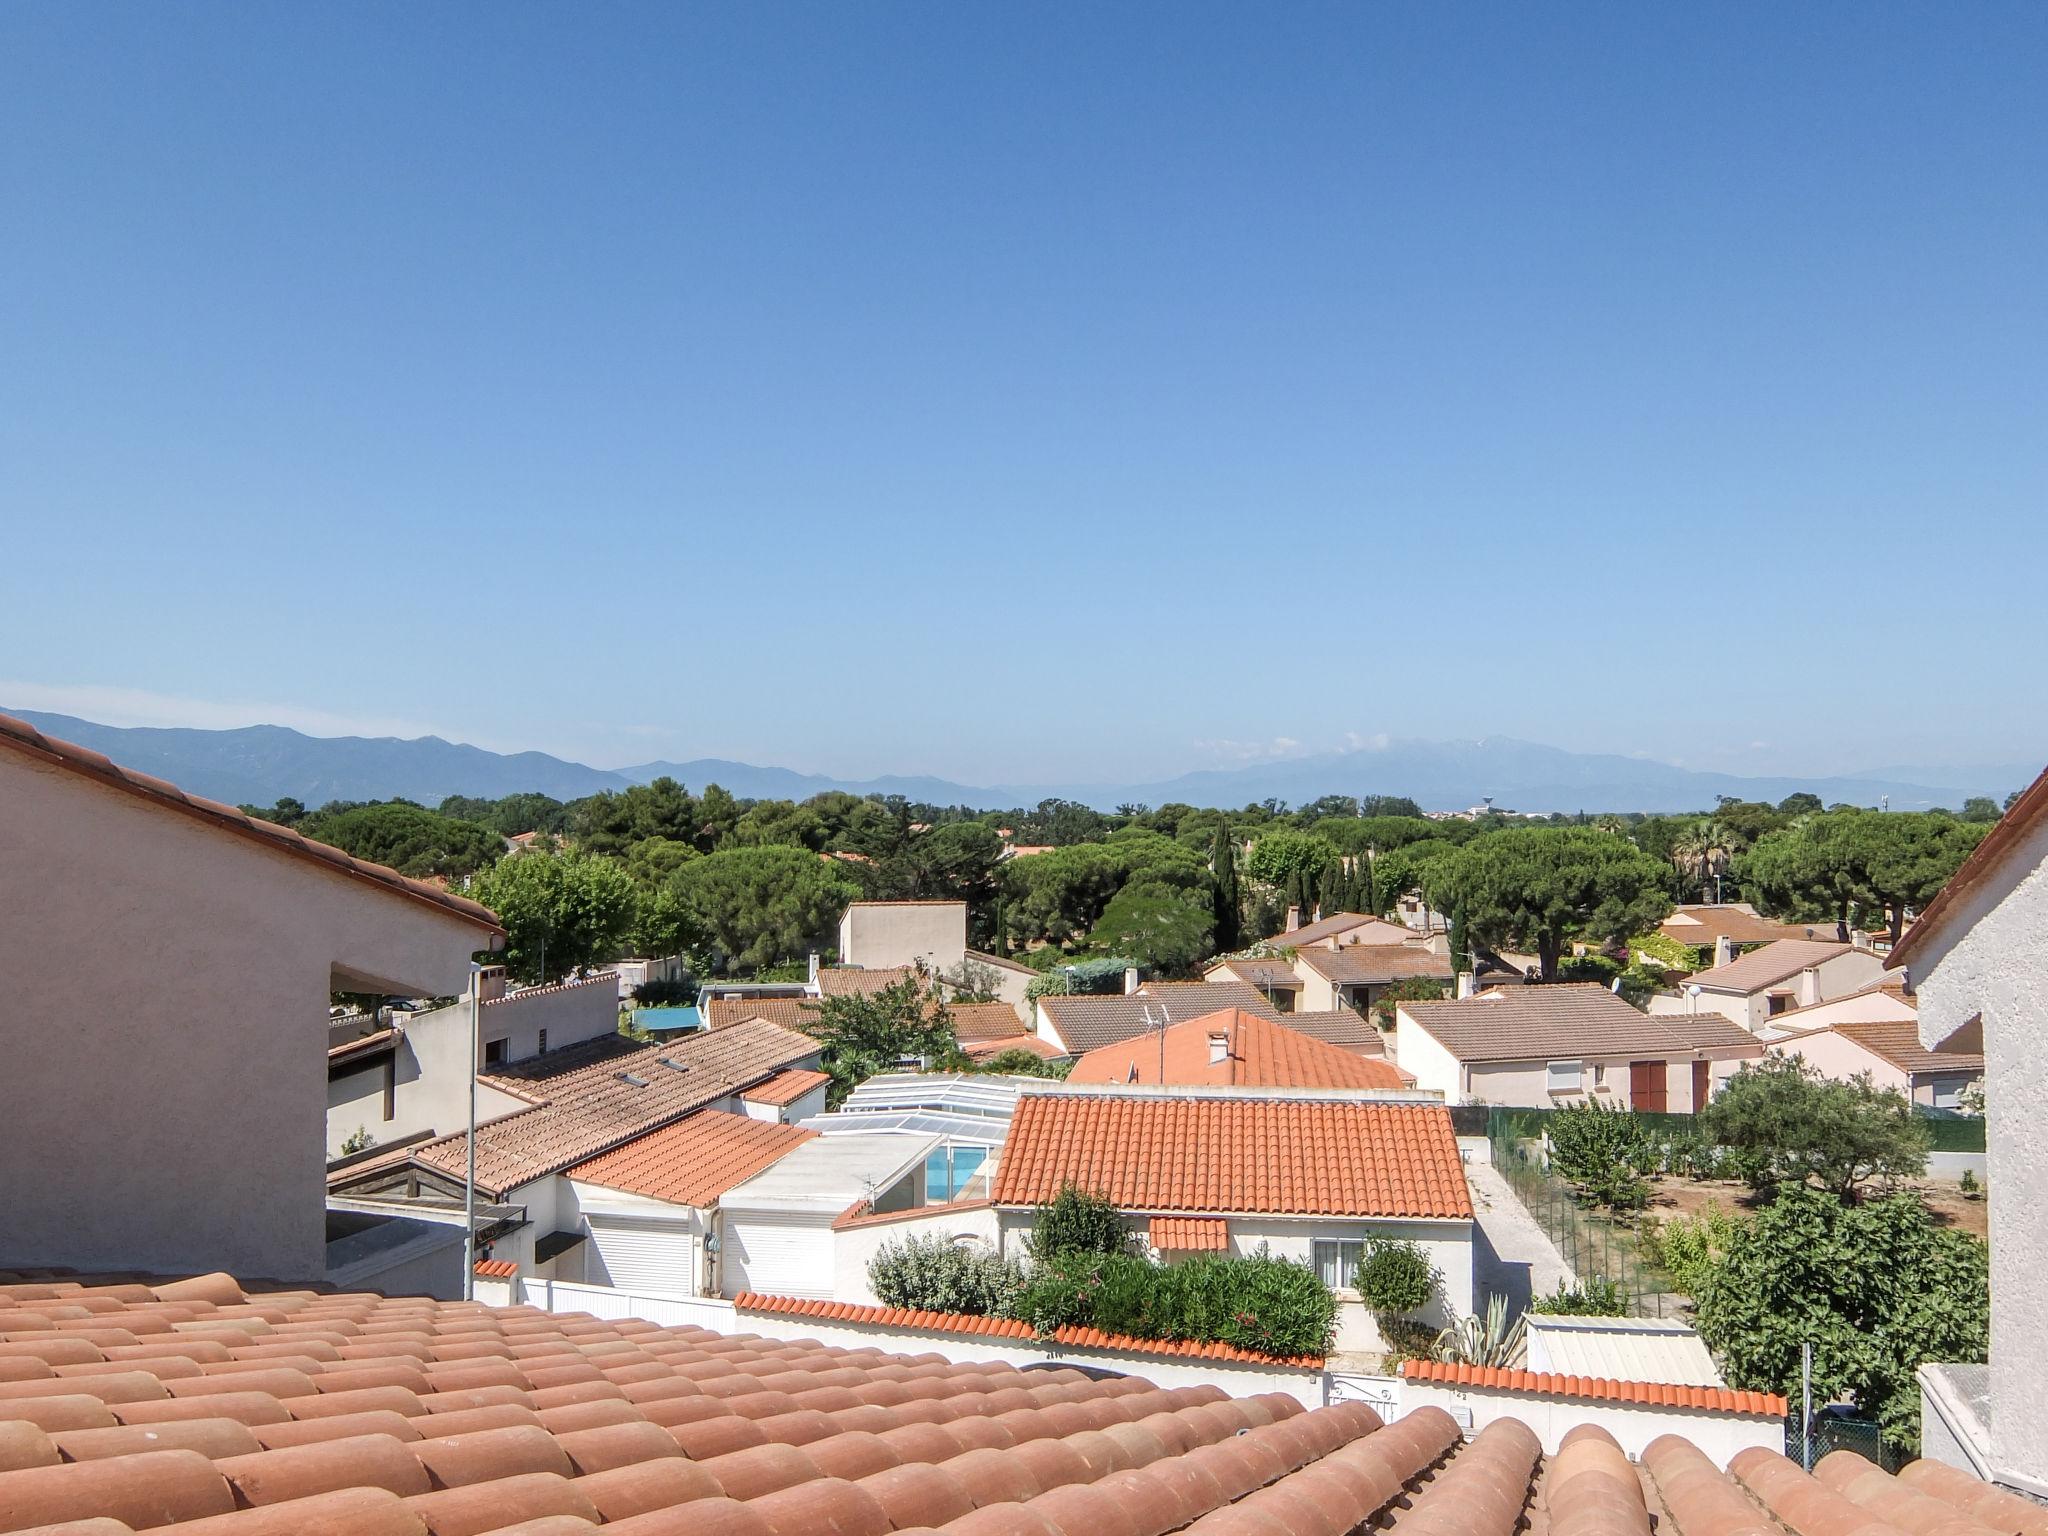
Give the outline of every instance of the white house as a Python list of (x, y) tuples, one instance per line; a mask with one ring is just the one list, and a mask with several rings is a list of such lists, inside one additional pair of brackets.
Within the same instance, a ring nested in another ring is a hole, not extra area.
[(1501, 987), (1466, 999), (1401, 1003), (1396, 1010), (1395, 1061), (1421, 1089), (1440, 1093), (1448, 1104), (1473, 1103), (1548, 1108), (1586, 1102), (1645, 1111), (1694, 1112), (1746, 1061), (1762, 1056), (1764, 1045), (1717, 1013), (1652, 1018), (1594, 983)]
[[(305, 1282), (327, 1279), (329, 1238), (323, 1195), (330, 993), (454, 995), (465, 988), (472, 954), (503, 942), (495, 917), (479, 905), (246, 815), (0, 715), (0, 981), (15, 1045), (0, 1081), (0, 1161), (8, 1180), (0, 1223), (15, 1263), (179, 1273), (223, 1268)], [(360, 1227), (339, 1235), (354, 1250), (344, 1278), (377, 1284), (375, 1235)]]
[(1020, 1098), (992, 1189), (1004, 1252), (1022, 1254), (1036, 1207), (1050, 1201), (1069, 1183), (1118, 1205), (1135, 1233), (1163, 1260), (1205, 1253), (1250, 1254), (1260, 1249), (1312, 1265), (1339, 1297), (1338, 1350), (1381, 1350), (1386, 1341), (1350, 1283), (1368, 1238), (1415, 1241), (1442, 1275), (1441, 1292), (1420, 1318), (1436, 1324), (1473, 1310), (1473, 1208), (1451, 1120), (1443, 1106), (1418, 1102), (1364, 1102), (1356, 1094), (1229, 1090), (1051, 1087)]
[(1764, 944), (1727, 962), (1694, 974), (1677, 994), (1659, 993), (1651, 998), (1649, 1011), (1660, 1016), (1712, 1011), (1719, 1013), (1753, 1033), (1760, 1032), (1775, 1015), (1849, 995), (1876, 983), (1884, 973), (1885, 959), (1864, 947), (1831, 941), (1780, 939)]
[(933, 900), (857, 901), (847, 907), (839, 926), (839, 958), (841, 965), (877, 969), (921, 966), (934, 976), (957, 969), (967, 954), (967, 903), (959, 901)]
[(1984, 1082), (1984, 1057), (1980, 1051), (1957, 1050), (1946, 1044), (1939, 1050), (1922, 1045), (1917, 1019), (1846, 1022), (1784, 1034), (1767, 1047), (1771, 1055), (1800, 1058), (1824, 1077), (1845, 1081), (1866, 1074), (1877, 1087), (1895, 1089), (1916, 1105), (1952, 1110), (1964, 1107), (1969, 1090)]
[(1990, 1207), (1991, 1331), (1989, 1366), (1933, 1365), (1922, 1367), (1923, 1454), (2038, 1497), (2048, 1497), (2048, 1415), (2040, 1411), (2048, 1369), (2048, 1214), (2032, 1193), (2048, 1185), (2048, 1128), (2039, 1111), (2048, 1101), (2048, 1053), (2042, 1042), (2048, 1023), (2048, 773), (2044, 773), (2012, 806), (1887, 957), (1902, 972), (1918, 1007), (1921, 1045), (1981, 1050), (1984, 1056), (1989, 1186), (1995, 1192)]

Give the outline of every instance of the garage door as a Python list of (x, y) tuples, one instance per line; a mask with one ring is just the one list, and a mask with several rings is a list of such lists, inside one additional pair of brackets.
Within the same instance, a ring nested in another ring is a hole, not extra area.
[(621, 1290), (669, 1294), (695, 1295), (697, 1288), (696, 1242), (688, 1224), (626, 1217), (586, 1215), (591, 1240), (585, 1262), (585, 1279)]
[(828, 1217), (777, 1212), (745, 1212), (726, 1209), (723, 1224), (723, 1289), (728, 1296), (746, 1292), (830, 1300), (833, 1289), (833, 1246)]

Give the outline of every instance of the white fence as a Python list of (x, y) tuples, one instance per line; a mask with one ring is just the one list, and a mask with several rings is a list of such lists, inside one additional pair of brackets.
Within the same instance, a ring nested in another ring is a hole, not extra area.
[(636, 1318), (667, 1326), (693, 1326), (725, 1334), (762, 1330), (736, 1322), (736, 1308), (730, 1300), (674, 1293), (630, 1292), (604, 1286), (536, 1278), (522, 1278), (519, 1282), (522, 1302), (552, 1312), (585, 1312), (604, 1319)]

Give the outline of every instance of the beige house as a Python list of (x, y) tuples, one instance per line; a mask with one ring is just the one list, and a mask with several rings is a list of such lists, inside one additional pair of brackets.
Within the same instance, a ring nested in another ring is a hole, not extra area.
[(1984, 1082), (1984, 1059), (1981, 1053), (1927, 1048), (1920, 1041), (1917, 1019), (1870, 1022), (1850, 1022), (1788, 1033), (1767, 1047), (1771, 1055), (1801, 1059), (1825, 1077), (1845, 1081), (1866, 1073), (1877, 1087), (1895, 1089), (1915, 1104), (1938, 1109), (1962, 1108), (1967, 1090)]
[(1282, 954), (1227, 957), (1212, 962), (1203, 969), (1204, 980), (1216, 984), (1236, 983), (1251, 986), (1263, 996), (1272, 1007), (1283, 1013), (1294, 1012), (1305, 985), (1296, 973), (1292, 958)]
[(1594, 983), (1505, 987), (1454, 1001), (1401, 1003), (1396, 1010), (1395, 1062), (1414, 1077), (1416, 1088), (1441, 1094), (1446, 1103), (1551, 1108), (1583, 1103), (1658, 1112), (1697, 1112), (1728, 1077), (1765, 1052), (1762, 1044), (1718, 1014), (1653, 1018)]
[(1856, 993), (1877, 982), (1884, 974), (1885, 960), (1866, 948), (1832, 941), (1783, 939), (1769, 942), (1726, 963), (1695, 974), (1677, 993), (1659, 993), (1651, 998), (1649, 1012), (1660, 1017), (1715, 1012), (1755, 1034), (1762, 1031), (1775, 1016)]
[(1391, 985), (1418, 979), (1439, 982), (1448, 990), (1454, 981), (1451, 961), (1425, 947), (1387, 944), (1358, 944), (1332, 948), (1310, 948), (1297, 951), (1293, 960), (1294, 972), (1303, 985), (1295, 1003), (1301, 1011), (1325, 1011), (1341, 1008), (1368, 1009)]
[(1401, 944), (1413, 942), (1416, 936), (1411, 928), (1376, 916), (1352, 912), (1338, 912), (1302, 925), (1290, 927), (1269, 941), (1271, 945), (1297, 949), (1314, 947), (1333, 948), (1356, 944)]
[(325, 1279), (326, 1051), (331, 992), (449, 996), (466, 990), (471, 954), (503, 942), (494, 916), (480, 906), (54, 739), (11, 717), (0, 717), (0, 977), (8, 1020), (25, 1031), (0, 1081), (0, 1163), (7, 1171), (4, 1226), (8, 1256), (18, 1263), (173, 1272), (223, 1268), (299, 1281)]
[(1919, 1009), (1919, 1042), (1928, 1048), (1979, 1049), (1984, 1055), (1990, 1206), (1990, 1364), (1922, 1366), (1923, 1455), (2012, 1486), (2038, 1499), (2048, 1496), (2048, 1414), (2042, 1413), (2042, 1384), (2048, 1372), (2048, 1215), (2033, 1193), (2048, 1184), (2048, 1128), (2039, 1111), (2048, 1101), (2048, 1051), (2042, 1047), (2048, 1020), (2048, 774), (2041, 776), (2010, 808), (1887, 958), (1902, 972)]

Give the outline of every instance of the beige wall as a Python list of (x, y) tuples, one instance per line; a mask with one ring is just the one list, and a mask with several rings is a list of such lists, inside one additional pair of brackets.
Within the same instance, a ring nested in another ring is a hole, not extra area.
[(964, 957), (966, 946), (967, 910), (965, 903), (855, 903), (848, 908), (840, 923), (839, 962), (876, 970), (922, 962), (935, 973), (956, 968)]
[[(1770, 1000), (1773, 993), (1791, 995), (1787, 1007), (1802, 1008), (1837, 999), (1872, 985), (1884, 975), (1883, 958), (1867, 951), (1851, 950), (1750, 995), (1703, 991), (1698, 1000), (1699, 1009), (1717, 1012), (1755, 1033), (1771, 1019)], [(1690, 998), (1681, 995), (1678, 1008), (1652, 1008), (1652, 1012), (1690, 1011)]]
[(72, 773), (7, 753), (0, 757), (0, 1016), (18, 1044), (0, 1081), (0, 1163), (8, 1177), (1, 1243), (9, 1261), (93, 1269), (228, 1270), (250, 1278), (318, 1279), (323, 1275), (327, 1008), (332, 987), (448, 995), (464, 989), (468, 956), (485, 935), (461, 919)]

